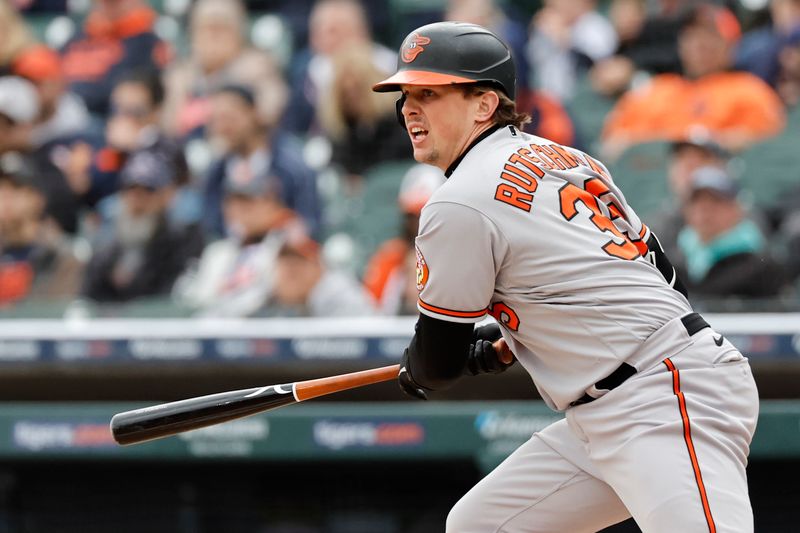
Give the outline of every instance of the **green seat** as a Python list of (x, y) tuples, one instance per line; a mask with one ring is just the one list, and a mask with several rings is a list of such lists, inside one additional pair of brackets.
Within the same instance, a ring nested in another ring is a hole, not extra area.
[(670, 196), (667, 180), (667, 171), (672, 145), (668, 142), (651, 142), (635, 145), (629, 148), (616, 160), (607, 164), (614, 180), (625, 196), (627, 201), (642, 219), (646, 220), (647, 215), (653, 213), (661, 207)]
[(578, 137), (589, 151), (596, 149), (595, 145), (600, 136), (606, 116), (615, 104), (615, 100), (601, 95), (593, 91), (587, 75), (578, 80), (573, 98), (564, 105), (574, 122)]
[(352, 269), (357, 275), (361, 274), (366, 263), (381, 243), (398, 235), (401, 227), (401, 219), (398, 203), (398, 194), (403, 177), (411, 166), (415, 164), (413, 160), (401, 160), (384, 162), (370, 168), (363, 175), (363, 185), (359, 194), (338, 194), (334, 201), (325, 206), (326, 216), (336, 220), (329, 220), (324, 237), (328, 238), (337, 234), (344, 233), (351, 237), (355, 246), (352, 261)]
[(740, 176), (743, 188), (749, 191), (754, 202), (759, 205), (775, 204), (787, 190), (800, 186), (800, 176), (798, 172), (800, 165), (800, 108), (795, 108), (789, 115), (786, 129), (780, 135), (754, 145), (739, 155), (735, 163), (735, 167)]

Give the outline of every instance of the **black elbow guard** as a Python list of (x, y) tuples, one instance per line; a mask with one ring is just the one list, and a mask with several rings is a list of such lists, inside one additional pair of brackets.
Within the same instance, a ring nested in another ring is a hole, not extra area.
[(660, 243), (655, 234), (651, 232), (650, 236), (646, 243), (648, 250), (648, 256), (646, 257), (660, 272), (669, 285), (688, 299), (688, 292), (684, 284), (678, 276), (674, 267), (665, 253)]

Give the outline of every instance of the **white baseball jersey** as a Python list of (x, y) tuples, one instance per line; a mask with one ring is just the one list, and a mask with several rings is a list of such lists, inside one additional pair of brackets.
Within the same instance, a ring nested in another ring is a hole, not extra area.
[(534, 379), (541, 396), (553, 408), (562, 410), (625, 361), (652, 333), (671, 320), (692, 311), (687, 301), (646, 258), (649, 232), (614, 184), (606, 167), (583, 152), (504, 126), (485, 137), (465, 154), (447, 181), (435, 192), (423, 210), (417, 239), (419, 311), (433, 317), (456, 322), (478, 322), (491, 313), (503, 327), (504, 335), (516, 357)]

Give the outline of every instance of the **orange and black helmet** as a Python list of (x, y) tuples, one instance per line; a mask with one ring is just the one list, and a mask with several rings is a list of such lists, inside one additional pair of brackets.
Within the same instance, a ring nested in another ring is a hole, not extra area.
[(515, 99), (516, 72), (509, 47), (493, 33), (479, 25), (457, 22), (439, 22), (420, 27), (409, 34), (400, 47), (397, 72), (374, 86), (373, 90), (379, 92), (399, 91), (402, 84), (413, 85), (442, 85), (485, 82), (495, 85), (511, 99)]

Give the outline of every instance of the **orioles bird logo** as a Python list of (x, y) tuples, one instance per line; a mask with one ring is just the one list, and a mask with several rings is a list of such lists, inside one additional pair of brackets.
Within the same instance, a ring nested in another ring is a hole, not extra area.
[(429, 272), (427, 264), (419, 248), (415, 246), (416, 256), (417, 259), (416, 264), (416, 285), (418, 291), (422, 291), (424, 288), (428, 280)]
[(423, 45), (427, 45), (431, 42), (430, 38), (425, 37), (415, 33), (413, 33), (406, 42), (402, 50), (401, 57), (403, 62), (410, 63), (415, 60), (418, 55), (424, 51)]

